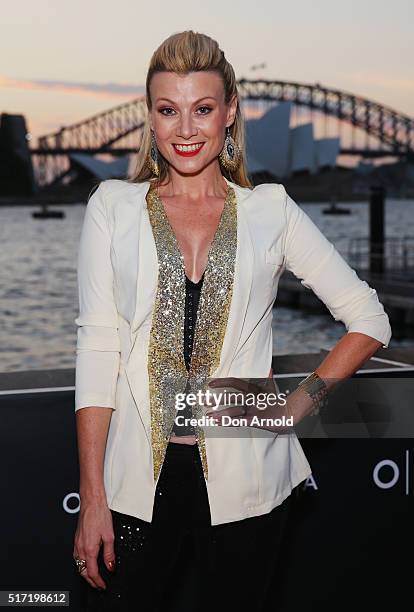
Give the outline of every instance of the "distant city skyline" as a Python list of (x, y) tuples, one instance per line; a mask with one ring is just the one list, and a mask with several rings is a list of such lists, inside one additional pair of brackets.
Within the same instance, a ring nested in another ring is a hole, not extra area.
[[(216, 39), (235, 69), (237, 78), (268, 78), (320, 84), (365, 96), (414, 118), (414, 82), (412, 25), (414, 21), (414, 5), (407, 0), (397, 0), (392, 4), (373, 0), (340, 2), (317, 0), (311, 3), (299, 0), (292, 5), (273, 1), (226, 3), (210, 0), (205, 15), (203, 5), (177, 0), (174, 4), (140, 5), (129, 0), (81, 2), (77, 0), (68, 3), (39, 0), (35, 3), (18, 0), (2, 11), (2, 36), (0, 40), (0, 112), (25, 114), (28, 129), (34, 138), (72, 124), (143, 94), (147, 66), (153, 50), (170, 34), (187, 29), (203, 32)], [(264, 63), (265, 67), (251, 68)]]

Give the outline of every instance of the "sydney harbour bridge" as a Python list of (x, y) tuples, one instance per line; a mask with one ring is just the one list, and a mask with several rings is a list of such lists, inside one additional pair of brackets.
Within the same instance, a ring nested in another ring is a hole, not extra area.
[[(307, 84), (276, 80), (256, 80), (240, 79), (238, 85), (243, 113), (248, 109), (263, 113), (279, 102), (290, 102), (298, 113), (306, 112), (312, 122), (318, 121), (322, 128), (329, 122), (332, 130), (332, 121), (336, 126), (336, 134), (340, 136), (340, 154), (367, 158), (390, 157), (414, 161), (414, 119), (389, 107), (351, 93), (325, 87), (320, 84)], [(80, 153), (92, 156), (106, 154), (121, 156), (137, 153), (146, 115), (145, 97), (139, 97), (72, 125), (63, 127), (59, 131), (39, 137), (37, 147), (30, 150), (36, 170), (38, 185), (49, 186), (65, 180), (71, 170), (70, 155)]]

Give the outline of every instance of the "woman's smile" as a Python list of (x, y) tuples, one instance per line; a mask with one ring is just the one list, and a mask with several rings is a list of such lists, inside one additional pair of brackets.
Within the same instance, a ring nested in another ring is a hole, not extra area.
[(202, 148), (204, 144), (204, 142), (200, 143), (193, 143), (186, 145), (173, 143), (173, 147), (175, 151), (178, 155), (188, 157), (197, 155)]

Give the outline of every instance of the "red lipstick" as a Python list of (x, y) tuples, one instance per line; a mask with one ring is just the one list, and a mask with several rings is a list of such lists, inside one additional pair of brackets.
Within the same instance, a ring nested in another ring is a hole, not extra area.
[(189, 150), (187, 151), (177, 149), (177, 145), (173, 144), (174, 151), (179, 155), (185, 157), (191, 157), (197, 155), (201, 150), (203, 148), (204, 142), (202, 143), (191, 143), (195, 145), (201, 145), (194, 150)]

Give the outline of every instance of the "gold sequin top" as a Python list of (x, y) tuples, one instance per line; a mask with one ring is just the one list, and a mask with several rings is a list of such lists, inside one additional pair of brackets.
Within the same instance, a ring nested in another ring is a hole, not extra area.
[[(148, 360), (148, 371), (151, 417), (151, 433), (154, 481), (158, 479), (176, 415), (175, 398), (177, 393), (183, 393), (187, 388), (193, 392), (206, 389), (209, 377), (218, 368), (231, 302), (237, 246), (237, 201), (234, 189), (228, 184), (223, 210), (218, 226), (209, 250), (207, 264), (200, 293), (190, 366), (187, 371), (184, 353), (185, 298), (186, 288), (184, 261), (175, 236), (156, 188), (152, 185), (146, 196), (148, 213), (156, 245), (158, 261), (158, 282), (150, 333)], [(209, 478), (205, 444), (205, 433), (201, 426), (195, 425), (195, 432), (205, 478)], [(202, 416), (201, 407), (196, 405), (191, 408), (195, 419)]]

